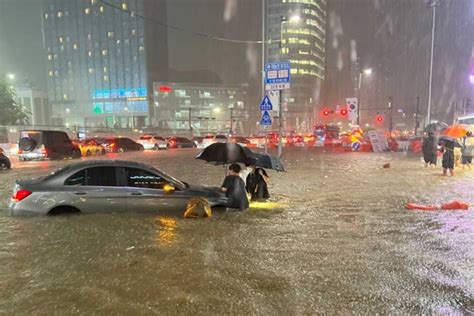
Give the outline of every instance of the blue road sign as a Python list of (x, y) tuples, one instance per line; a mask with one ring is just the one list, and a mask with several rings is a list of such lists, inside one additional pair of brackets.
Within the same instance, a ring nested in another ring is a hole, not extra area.
[(269, 100), (268, 96), (265, 96), (260, 104), (260, 110), (263, 111), (268, 111), (273, 109), (273, 106), (270, 99)]
[(272, 125), (272, 121), (270, 116), (268, 112), (267, 111), (263, 111), (261, 119), (259, 123), (262, 126), (270, 126)]
[(286, 61), (285, 62), (269, 63), (265, 64), (265, 84), (266, 90), (277, 90), (290, 89), (290, 80), (291, 66), (290, 62)]
[(361, 143), (356, 141), (357, 142), (353, 142), (351, 145), (352, 149), (352, 151), (359, 151), (361, 147)]

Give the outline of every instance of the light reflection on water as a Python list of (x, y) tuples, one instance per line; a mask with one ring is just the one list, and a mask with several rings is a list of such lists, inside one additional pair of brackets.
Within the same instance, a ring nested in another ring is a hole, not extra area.
[(176, 242), (178, 222), (176, 219), (169, 217), (160, 217), (154, 220), (155, 226), (155, 240), (159, 246), (170, 246)]

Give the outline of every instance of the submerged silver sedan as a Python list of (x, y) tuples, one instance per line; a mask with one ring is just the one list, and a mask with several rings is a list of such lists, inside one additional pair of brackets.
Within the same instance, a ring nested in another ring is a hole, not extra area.
[(175, 178), (155, 168), (139, 163), (126, 161), (97, 160), (99, 161), (87, 161), (69, 165), (54, 172), (47, 176), (30, 180), (17, 180), (10, 205), (10, 214), (15, 215), (38, 214), (53, 214), (76, 212), (102, 212), (149, 211), (162, 213), (183, 214), (186, 208), (188, 200), (193, 197), (202, 197), (207, 199), (212, 207), (226, 205), (227, 199), (223, 193), (217, 188), (190, 185)]

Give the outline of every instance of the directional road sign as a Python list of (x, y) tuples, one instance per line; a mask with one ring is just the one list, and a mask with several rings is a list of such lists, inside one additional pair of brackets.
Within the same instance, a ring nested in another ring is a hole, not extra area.
[(267, 111), (263, 111), (261, 119), (259, 123), (262, 126), (270, 126), (272, 125), (272, 121), (270, 116), (268, 112)]
[(271, 101), (268, 96), (264, 96), (264, 97), (261, 103), (260, 104), (260, 110), (263, 111), (268, 111), (273, 109), (273, 106)]
[(290, 74), (291, 66), (290, 62), (286, 61), (285, 62), (269, 63), (265, 64), (265, 90), (281, 90), (290, 89)]

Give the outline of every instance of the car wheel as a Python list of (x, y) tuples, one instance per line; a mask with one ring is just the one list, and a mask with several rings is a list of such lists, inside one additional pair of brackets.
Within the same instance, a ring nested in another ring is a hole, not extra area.
[(80, 213), (80, 210), (74, 207), (70, 206), (61, 206), (54, 208), (48, 212), (48, 215), (58, 215), (71, 214), (75, 214)]

